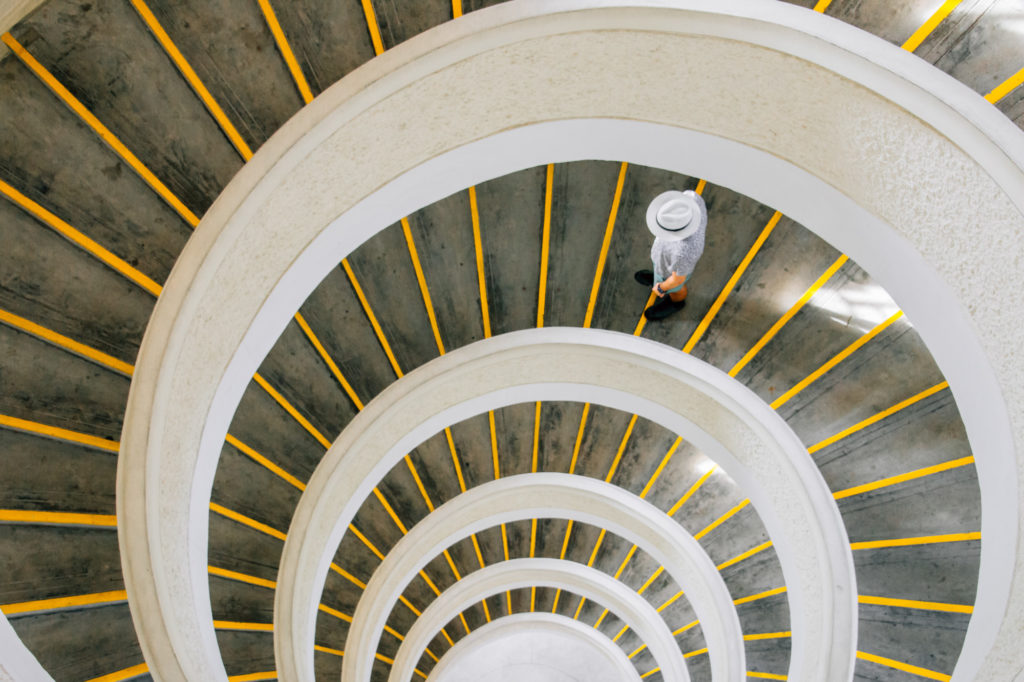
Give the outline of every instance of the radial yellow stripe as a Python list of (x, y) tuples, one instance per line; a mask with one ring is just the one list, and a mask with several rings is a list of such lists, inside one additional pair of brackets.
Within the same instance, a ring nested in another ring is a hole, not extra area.
[(391, 635), (400, 641), (404, 641), (404, 636), (393, 628), (385, 624), (384, 629), (387, 633)]
[(466, 486), (456, 449), (451, 432), (450, 428), (446, 427), (444, 431), (453, 463), (460, 489), (462, 493), (466, 492)]
[(230, 676), (228, 678), (228, 682), (257, 682), (269, 680), (275, 680), (277, 677), (276, 669), (275, 671), (269, 671), (252, 673)]
[(971, 464), (975, 461), (973, 455), (919, 469), (873, 482), (849, 488), (833, 493), (834, 499), (840, 499), (882, 488), (964, 466)]
[(133, 366), (116, 358), (24, 318), (0, 308), (0, 321), (22, 331), (44, 340), (52, 344), (93, 361), (101, 365), (130, 377), (133, 373)]
[(573, 617), (574, 620), (577, 620), (586, 601), (585, 597), (581, 597), (579, 601)]
[(736, 564), (772, 546), (772, 541), (767, 541), (730, 559), (715, 567), (720, 571)]
[(437, 347), (441, 355), (445, 355), (445, 348), (441, 338), (435, 313), (419, 257), (407, 218), (403, 217), (400, 222), (423, 301), (429, 320)]
[(301, 314), (296, 312), (294, 318), (302, 330), (337, 380), (341, 385), (343, 389), (358, 409), (362, 410), (364, 405), (355, 392), (351, 385), (344, 376), (316, 335)]
[(530, 611), (531, 613), (535, 611), (536, 601), (536, 586), (531, 587)]
[(682, 442), (682, 437), (677, 437), (665, 455), (639, 495), (641, 499), (645, 499), (653, 485), (660, 476), (663, 470)]
[(567, 549), (568, 544), (571, 533), (573, 527), (574, 521), (570, 519), (567, 523), (567, 528), (563, 540), (560, 556), (560, 560), (564, 560)]
[(839, 257), (802, 295), (793, 305), (758, 341), (728, 372), (729, 376), (735, 377), (760, 351), (806, 304), (821, 287), (825, 285), (828, 281), (847, 261), (848, 257), (844, 254)]
[(628, 564), (634, 555), (638, 548), (638, 545), (633, 545), (621, 563), (614, 575), (614, 579), (618, 580)]
[(667, 608), (676, 601), (683, 596), (684, 592), (683, 591), (679, 591), (656, 608), (657, 612), (660, 612)]
[(818, 0), (814, 7), (813, 6), (813, 11), (821, 13), (825, 12), (829, 5), (831, 4), (832, 0)]
[(624, 625), (613, 638), (613, 642), (617, 642), (625, 633), (629, 629), (629, 625)]
[(129, 0), (186, 80), (200, 98), (208, 110), (244, 160), (248, 162), (252, 157), (252, 151), (191, 66), (159, 22), (146, 3), (142, 0)]
[(537, 519), (535, 518), (531, 520), (531, 528), (530, 541), (529, 558), (534, 558), (535, 552), (536, 541), (537, 527)]
[(597, 557), (600, 548), (602, 544), (607, 531), (606, 529), (602, 528), (596, 541), (593, 549), (587, 564), (588, 567), (592, 567)]
[(379, 653), (375, 653), (375, 658), (389, 665), (393, 665), (394, 661), (393, 659)]
[(422, 678), (424, 679), (428, 679), (428, 678), (427, 674), (426, 674), (417, 668), (414, 668), (414, 673), (418, 675)]
[(965, 604), (955, 604), (936, 602), (900, 599), (863, 595), (858, 595), (858, 602), (861, 604), (887, 606), (934, 611), (969, 614), (973, 613), (973, 606)]
[(987, 94), (985, 95), (985, 99), (992, 103), (996, 103), (1015, 89), (1024, 83), (1024, 67)]
[(910, 546), (979, 540), (981, 540), (981, 532), (969, 532), (965, 533), (948, 534), (872, 541), (856, 542), (850, 544), (851, 550), (856, 550)]
[(948, 382), (944, 381), (933, 386), (870, 417), (808, 448), (808, 453), (812, 454), (877, 422), (936, 393), (948, 388)]
[(568, 473), (573, 474), (577, 463), (582, 442), (587, 418), (589, 413), (590, 403), (585, 403), (582, 412), (581, 418), (576, 437), (569, 469)]
[[(643, 314), (641, 314), (634, 329), (633, 334), (635, 336), (640, 336), (642, 333), (646, 325), (647, 319)], [(647, 300), (642, 308), (645, 310), (655, 303), (656, 294), (652, 291), (649, 295)]]
[(538, 296), (537, 319), (536, 328), (542, 328), (544, 324), (549, 253), (551, 218), (552, 208), (553, 182), (554, 168), (553, 164), (548, 164), (546, 168), (545, 192), (543, 222)]
[(122, 602), (127, 600), (127, 594), (125, 590), (112, 591), (38, 600), (7, 604), (0, 606), (0, 612), (7, 616), (62, 609), (66, 609)]
[(750, 678), (774, 680), (788, 680), (787, 676), (763, 672), (747, 671), (746, 675)]
[(305, 489), (305, 484), (301, 481), (240, 440), (228, 433), (225, 438), (228, 443), (258, 463), (295, 487), (300, 491)]
[(119, 682), (150, 672), (147, 663), (142, 663), (105, 675), (88, 680), (87, 682)]
[(274, 581), (214, 566), (208, 564), (208, 574), (220, 577), (257, 586), (265, 587), (271, 589), (276, 589), (276, 582)]
[(0, 522), (17, 523), (86, 526), (116, 528), (117, 524), (115, 515), (67, 512), (40, 511), (28, 510), (0, 509)]
[(215, 503), (211, 502), (209, 506), (212, 511), (237, 522), (263, 533), (284, 541), (286, 540), (286, 534), (270, 526), (257, 521), (249, 517), (234, 511)]
[(250, 631), (273, 632), (273, 623), (262, 623), (244, 622), (220, 620), (213, 620), (214, 629), (227, 630)]
[(700, 488), (710, 477), (718, 467), (712, 466), (709, 470), (702, 475), (666, 513), (669, 516), (674, 516), (679, 510)]
[(770, 405), (773, 409), (777, 409), (844, 360), (903, 316), (902, 311), (898, 311), (863, 335), (808, 376), (776, 399)]
[(610, 483), (616, 471), (635, 425), (639, 416), (634, 413), (625, 431), (615, 456), (607, 474), (604, 480)]
[(12, 201), (70, 241), (90, 254), (118, 273), (153, 295), (158, 297), (163, 288), (159, 284), (63, 220), (4, 181), (0, 179), (0, 191)]
[(748, 603), (772, 596), (784, 593), (787, 591), (787, 587), (784, 586), (776, 588), (745, 597), (737, 599), (733, 601), (734, 605), (740, 605)]
[(418, 617), (422, 615), (421, 611), (414, 606), (409, 600), (403, 596), (399, 596), (400, 601), (411, 611)]
[(916, 30), (901, 47), (906, 50), (912, 52), (918, 48), (923, 42), (935, 29), (963, 0), (946, 0), (929, 18), (924, 24)]
[(116, 453), (119, 451), (119, 442), (98, 437), (11, 416), (0, 414), (0, 426), (16, 430), (92, 447)]
[(443, 550), (443, 554), (456, 581), (462, 580), (462, 578), (456, 566), (452, 557), (447, 549)]
[(429, 577), (424, 570), (420, 570), (418, 573), (430, 589), (434, 592), (436, 596), (440, 596), (440, 591), (436, 585)]
[(306, 418), (278, 391), (272, 386), (257, 372), (253, 376), (254, 380), (311, 435), (325, 448), (329, 448), (331, 443), (320, 431), (313, 426), (311, 422)]
[(657, 667), (641, 675), (641, 679), (648, 677), (660, 671), (660, 667)]
[(536, 473), (538, 468), (539, 448), (540, 421), (541, 419), (541, 401), (535, 402), (535, 416), (533, 436), (531, 464), (531, 473)]
[(683, 657), (688, 658), (694, 657), (708, 652), (708, 649), (706, 647), (701, 649), (695, 650), (684, 654)]
[(431, 658), (435, 663), (439, 662), (439, 658), (428, 648), (423, 649), (427, 655), (431, 657)]
[(555, 595), (553, 599), (553, 603), (551, 613), (556, 613), (558, 605), (560, 595), (561, 591), (560, 589), (556, 589)]
[(447, 632), (446, 629), (442, 628), (441, 631), (442, 635), (444, 636), (450, 647), (454, 646), (454, 642), (450, 636)]
[(479, 545), (476, 534), (472, 534), (471, 538), (474, 549), (480, 568), (484, 568), (485, 564)]
[(611, 208), (608, 219), (596, 268), (583, 327), (590, 328), (596, 304), (601, 279), (606, 261), (617, 216), (628, 165), (625, 161), (621, 163)]
[(342, 657), (344, 656), (344, 651), (342, 650), (335, 649), (320, 645), (314, 645), (315, 652), (317, 651), (330, 654), (335, 656)]
[(647, 644), (642, 644), (627, 656), (631, 659), (637, 655), (645, 649), (647, 648)]
[(407, 454), (404, 458), (404, 460), (424, 501), (430, 513), (434, 511), (434, 506), (428, 494), (416, 468), (411, 459), (410, 455)]
[(359, 283), (347, 259), (343, 259), (341, 263), (357, 296), (364, 311), (367, 316), (376, 335), (397, 377), (401, 378), (403, 374), (387, 340)]
[(43, 66), (9, 33), (4, 33), (0, 38), (29, 69), (49, 88), (137, 173), (176, 211), (193, 227), (198, 226), (199, 218), (182, 203), (141, 161)]
[(348, 528), (352, 531), (361, 542), (376, 556), (383, 561), (385, 557), (375, 545), (357, 528), (353, 524), (349, 524)]
[(686, 353), (690, 353), (706, 331), (746, 270), (782, 217), (781, 213), (775, 212), (735, 270), (710, 308), (696, 328), (682, 349)]
[(280, 52), (295, 82), (304, 103), (309, 104), (314, 98), (306, 79), (297, 61), (269, 0), (257, 0)]
[(650, 586), (665, 570), (663, 566), (659, 566), (659, 568), (655, 570), (643, 585), (637, 590), (637, 594), (642, 595)]
[(492, 619), (490, 613), (487, 603), (486, 599), (482, 599), (480, 602), (483, 608), (486, 622), (490, 623)]
[(375, 55), (381, 54), (384, 50), (378, 24), (371, 0), (361, 0), (365, 18), (370, 35)]
[(468, 191), (469, 195), (476, 266), (484, 337), (488, 339), (491, 335), (491, 330), (484, 264), (478, 207), (475, 187), (470, 187)]
[(672, 632), (673, 636), (677, 636), (682, 633), (686, 631), (699, 624), (699, 620), (695, 620), (679, 628)]
[(462, 16), (463, 11), (462, 8), (462, 4), (461, 0), (452, 0), (452, 5), (453, 19)]
[(606, 607), (602, 612), (596, 621), (593, 627), (597, 629), (603, 621), (603, 619), (608, 615), (609, 611)]
[(347, 623), (352, 623), (352, 617), (336, 609), (330, 607), (324, 604), (319, 604), (318, 607), (319, 610)]
[(748, 641), (754, 641), (772, 639), (777, 639), (790, 638), (792, 635), (791, 631), (783, 631), (779, 632), (773, 632), (749, 634), (743, 636), (743, 640)]
[(746, 499), (728, 511), (716, 520), (694, 535), (694, 539), (699, 540), (711, 532), (744, 508), (750, 503), (750, 499)]
[(374, 494), (396, 526), (400, 530), (403, 535), (407, 534), (407, 529), (402, 522), (390, 504), (377, 487), (372, 490)]
[(695, 194), (702, 195), (706, 188), (707, 182), (705, 179), (700, 179), (697, 184), (695, 190)]
[(498, 448), (497, 444), (495, 423), (493, 411), (488, 411), (489, 430), (492, 458), (492, 463), (494, 480), (500, 479), (500, 468)]
[(945, 674), (884, 657), (860, 651), (856, 651), (856, 658), (875, 663), (887, 667), (914, 674), (929, 679), (947, 682), (951, 679), (950, 675)]
[(460, 613), (459, 616), (460, 620), (467, 635), (472, 633), (465, 618), (464, 613)]
[(347, 571), (332, 561), (330, 568), (349, 581), (362, 589), (366, 589), (366, 584)]

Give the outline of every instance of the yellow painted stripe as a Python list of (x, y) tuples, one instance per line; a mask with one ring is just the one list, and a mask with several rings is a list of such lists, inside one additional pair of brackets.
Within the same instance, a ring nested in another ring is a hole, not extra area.
[(896, 321), (903, 315), (902, 311), (898, 311), (863, 335), (804, 379), (776, 399), (770, 405), (773, 409), (777, 409), (822, 376), (828, 372), (854, 352), (870, 341)]
[(557, 611), (558, 604), (561, 591), (560, 589), (556, 589), (556, 592), (553, 601), (551, 612), (554, 613)]
[(873, 596), (861, 595), (858, 598), (858, 604), (889, 606), (934, 611), (969, 614), (973, 612), (973, 606), (964, 604), (953, 604), (936, 602), (900, 599)]
[(361, 0), (363, 10), (368, 29), (370, 33), (372, 43), (375, 55), (381, 54), (384, 50), (382, 43), (380, 32), (371, 0)]
[[(646, 325), (647, 319), (643, 314), (641, 314), (634, 329), (633, 334), (635, 336), (640, 336), (642, 333)], [(645, 310), (655, 303), (656, 294), (652, 291), (649, 295), (647, 300), (642, 309)]]
[(597, 265), (595, 271), (587, 310), (583, 326), (585, 328), (590, 328), (597, 300), (597, 296), (600, 286), (600, 282), (607, 257), (621, 199), (628, 163), (621, 163), (615, 190)]
[(536, 588), (534, 585), (531, 589), (530, 611), (531, 613), (535, 611), (536, 599)]
[(638, 594), (642, 595), (650, 586), (665, 570), (663, 566), (659, 566), (659, 568), (655, 570), (647, 580), (637, 591)]
[(312, 101), (313, 96), (307, 81), (297, 61), (273, 9), (268, 0), (257, 0), (280, 52), (295, 82), (303, 101), (307, 104)]
[(396, 526), (402, 533), (404, 536), (408, 531), (390, 504), (377, 487), (372, 490), (374, 494)]
[(344, 376), (316, 335), (301, 314), (296, 312), (294, 318), (306, 336), (342, 387), (345, 392), (356, 406), (358, 410), (362, 410), (364, 405), (355, 392), (351, 385)]
[(364, 545), (381, 560), (383, 561), (385, 557), (375, 545), (362, 533), (353, 524), (349, 524), (349, 528)]
[(580, 423), (578, 429), (568, 473), (573, 474), (577, 463), (582, 442), (587, 418), (589, 413), (590, 403), (585, 403), (582, 412)]
[(888, 548), (954, 542), (981, 540), (981, 532), (962, 533), (937, 535), (873, 541), (855, 542), (850, 545), (852, 550)]
[(349, 581), (362, 589), (366, 589), (366, 584), (362, 581), (333, 562), (332, 561), (330, 568)]
[(702, 475), (666, 513), (670, 516), (674, 516), (683, 505), (691, 498), (710, 477), (716, 470), (718, 466), (712, 466), (709, 470)]
[(595, 623), (593, 627), (597, 629), (603, 621), (603, 620), (607, 615), (609, 613), (608, 609), (604, 609)]
[(214, 629), (229, 630), (250, 631), (273, 632), (273, 623), (260, 623), (242, 622), (218, 620), (213, 620)]
[(483, 608), (486, 622), (491, 622), (491, 617), (488, 605), (486, 599), (482, 599), (481, 604)]
[(617, 642), (622, 636), (629, 628), (629, 625), (624, 625), (613, 638), (613, 642)]
[(641, 675), (641, 679), (645, 678), (655, 673), (660, 671), (660, 667), (651, 670)]
[(462, 16), (463, 11), (462, 8), (462, 4), (461, 0), (452, 0), (453, 19)]
[(949, 383), (944, 381), (937, 384), (870, 417), (808, 448), (808, 453), (812, 454), (850, 435), (926, 398), (947, 388)]
[(788, 680), (787, 676), (769, 673), (752, 671), (747, 671), (747, 677), (752, 678), (760, 679), (779, 680)]
[(777, 639), (788, 638), (792, 636), (791, 631), (784, 631), (780, 632), (776, 632), (760, 633), (744, 635), (743, 638), (746, 641), (754, 641), (772, 639)]
[(475, 533), (471, 537), (474, 548), (475, 553), (478, 560), (479, 565), (480, 569), (485, 567), (485, 563), (480, 550), (479, 544)]
[(425, 648), (425, 653), (432, 658), (432, 659), (435, 663), (439, 662), (439, 658), (428, 648)]
[(707, 647), (683, 654), (684, 658), (689, 658), (697, 656), (702, 654), (706, 654), (708, 651)]
[(435, 583), (431, 580), (424, 570), (420, 570), (419, 573), (420, 576), (428, 586), (435, 594), (436, 596), (440, 596), (440, 591), (437, 587)]
[(680, 591), (674, 595), (664, 602), (657, 608), (657, 612), (661, 612), (668, 607), (673, 603), (683, 596), (684, 592)]
[(570, 519), (567, 523), (566, 531), (564, 536), (560, 556), (560, 560), (564, 560), (567, 549), (568, 543), (571, 533), (573, 527), (574, 521)]
[(122, 445), (116, 440), (110, 440), (91, 435), (36, 422), (7, 415), (0, 415), (0, 426), (15, 430), (67, 441), (98, 448), (116, 454)]
[(391, 665), (395, 662), (393, 659), (383, 655), (379, 653), (375, 653), (375, 658), (387, 664)]
[(776, 212), (767, 223), (732, 275), (687, 342), (681, 350), (686, 353), (690, 353), (706, 331), (746, 270), (782, 217), (782, 213)]
[(446, 438), (449, 448), (453, 464), (457, 477), (461, 492), (466, 492), (466, 486), (461, 467), (450, 429), (451, 428), (447, 427), (444, 430)]
[(391, 365), (398, 378), (402, 378), (403, 374), (391, 349), (358, 281), (347, 259), (342, 259), (342, 265), (361, 304)]
[(640, 646), (628, 655), (628, 658), (632, 659), (633, 657), (637, 655), (645, 649), (647, 648), (647, 644), (641, 644)]
[(973, 455), (919, 469), (873, 482), (849, 488), (833, 493), (833, 497), (837, 500), (911, 480), (946, 471), (971, 464), (975, 461)]
[(142, 0), (129, 0), (186, 80), (200, 98), (208, 110), (244, 160), (248, 162), (252, 157), (252, 151), (217, 102), (159, 22), (146, 3)]
[(587, 564), (588, 567), (592, 567), (595, 561), (602, 543), (607, 531), (606, 529), (602, 528), (596, 541), (593, 549)]
[(125, 590), (112, 591), (38, 600), (7, 604), (0, 606), (0, 612), (7, 616), (45, 611), (57, 610), (122, 602), (127, 600), (127, 594)]
[(459, 616), (460, 620), (467, 635), (471, 634), (471, 630), (468, 625), (463, 613), (460, 613)]
[(677, 636), (682, 633), (686, 631), (699, 624), (699, 620), (695, 620), (679, 628), (672, 632), (673, 636)]
[(436, 344), (441, 355), (445, 355), (445, 348), (439, 332), (439, 328), (429, 292), (409, 223), (407, 218), (403, 217), (401, 223), (403, 232), (420, 291), (433, 333)]
[(824, 13), (828, 6), (831, 4), (832, 0), (818, 0), (813, 9), (814, 12)]
[(541, 406), (541, 402), (537, 401), (535, 404), (535, 416), (533, 437), (531, 465), (531, 473), (537, 473), (539, 451), (539, 436), (540, 428)]
[(313, 426), (311, 422), (298, 412), (296, 408), (279, 392), (272, 386), (258, 373), (258, 372), (253, 375), (254, 380), (311, 435), (325, 448), (329, 448), (331, 443), (322, 433)]
[(545, 193), (542, 235), (541, 256), (538, 295), (537, 325), (538, 329), (544, 326), (544, 318), (548, 269), (550, 234), (553, 188), (553, 182), (554, 168), (553, 164), (548, 164), (546, 168)]
[(4, 181), (0, 179), (0, 192), (6, 196), (13, 202), (67, 239), (93, 256), (118, 273), (142, 288), (154, 296), (159, 296), (163, 288), (159, 284), (63, 220)]
[(4, 509), (0, 509), (0, 522), (13, 523), (89, 526), (111, 528), (117, 528), (116, 515), (110, 515), (83, 513), (43, 511)]
[(614, 576), (617, 581), (634, 555), (638, 548), (637, 545), (633, 545), (621, 563)]
[(911, 673), (929, 679), (947, 682), (951, 679), (951, 676), (924, 668), (912, 665), (895, 660), (857, 650), (856, 657), (860, 659), (878, 664), (887, 667)]
[(772, 541), (767, 541), (737, 556), (718, 565), (716, 568), (720, 571), (738, 563), (772, 546)]
[(119, 682), (150, 672), (147, 663), (144, 663), (133, 666), (86, 681), (88, 682)]
[(404, 637), (398, 632), (391, 627), (385, 624), (384, 628), (385, 632), (391, 635), (400, 641), (404, 641)]
[(324, 604), (319, 604), (318, 607), (319, 610), (343, 621), (348, 623), (352, 623), (352, 617), (336, 609), (334, 609)]
[(471, 218), (477, 274), (484, 337), (488, 339), (491, 335), (491, 330), (484, 265), (478, 206), (475, 187), (470, 187), (468, 191), (470, 204)]
[(996, 103), (1015, 89), (1024, 83), (1024, 67), (995, 88), (986, 95), (985, 99), (992, 103)]
[(507, 561), (509, 560), (509, 556), (507, 535), (506, 524), (501, 524), (502, 543), (503, 545), (504, 560)]
[(723, 523), (747, 506), (750, 502), (750, 499), (746, 499), (728, 511), (706, 527), (693, 536), (698, 541)]
[(428, 679), (428, 676), (417, 668), (414, 668), (414, 673), (418, 675), (422, 678), (424, 679)]
[(452, 557), (447, 549), (443, 550), (443, 554), (456, 581), (458, 581), (462, 579), (460, 574), (456, 566)]
[(530, 548), (529, 553), (529, 558), (534, 558), (535, 552), (536, 539), (537, 527), (537, 519), (535, 518), (531, 520)]
[(215, 503), (211, 502), (209, 506), (212, 511), (251, 528), (258, 531), (284, 541), (286, 540), (286, 534), (268, 525), (264, 524), (246, 516)]
[(253, 585), (264, 587), (271, 589), (276, 589), (276, 582), (274, 581), (214, 566), (208, 564), (208, 572), (209, 574)]
[(130, 377), (133, 373), (133, 366), (98, 350), (86, 345), (3, 309), (0, 309), (0, 321), (22, 331), (30, 334), (71, 352), (91, 360), (101, 365), (119, 372)]
[(645, 499), (653, 485), (659, 477), (663, 470), (682, 442), (682, 437), (677, 437), (659, 464), (657, 468), (648, 481), (640, 494), (641, 499)]
[(275, 680), (277, 677), (276, 669), (275, 671), (269, 671), (229, 676), (228, 678), (228, 682), (256, 682), (268, 680)]
[(901, 47), (906, 50), (912, 52), (918, 48), (923, 42), (934, 30), (963, 0), (946, 0), (929, 18)]
[(225, 439), (228, 443), (261, 465), (269, 470), (301, 491), (305, 489), (305, 484), (301, 481), (240, 440), (228, 433)]
[(801, 296), (793, 305), (758, 341), (728, 372), (729, 376), (735, 377), (756, 355), (810, 300), (813, 296), (847, 261), (848, 257), (844, 254), (839, 257)]
[(406, 464), (424, 501), (430, 512), (434, 512), (434, 506), (428, 494), (416, 468), (411, 459), (410, 455), (407, 454), (404, 458)]
[(584, 605), (586, 601), (585, 597), (581, 597), (573, 617), (574, 620), (577, 620)]
[(607, 474), (604, 480), (610, 483), (618, 466), (634, 427), (638, 419), (638, 415), (634, 414), (631, 419), (625, 431), (615, 456)]
[(407, 608), (411, 611), (418, 617), (422, 615), (421, 610), (417, 609), (404, 595), (399, 597), (399, 598)]
[(193, 227), (198, 225), (199, 219), (108, 129), (43, 66), (9, 33), (4, 33), (0, 38), (31, 71), (48, 87), (139, 175), (176, 211)]
[(740, 605), (748, 603), (772, 596), (784, 593), (787, 591), (787, 587), (784, 586), (772, 589), (734, 600), (734, 605)]
[(314, 647), (315, 651), (318, 651), (340, 657), (344, 657), (344, 651), (327, 647), (320, 645), (315, 645)]
[(454, 642), (450, 636), (447, 632), (446, 629), (442, 628), (441, 631), (442, 635), (444, 636), (450, 647), (454, 646)]
[(495, 423), (493, 410), (488, 412), (488, 416), (493, 470), (494, 480), (500, 479), (500, 471), (499, 456), (497, 444)]
[(702, 195), (706, 188), (707, 183), (705, 179), (700, 179), (695, 189), (695, 194)]

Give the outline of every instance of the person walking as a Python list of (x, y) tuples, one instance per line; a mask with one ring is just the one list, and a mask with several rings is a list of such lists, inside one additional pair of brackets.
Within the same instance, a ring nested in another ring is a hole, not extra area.
[(687, 282), (703, 252), (707, 220), (706, 204), (700, 195), (691, 190), (682, 191), (670, 190), (656, 196), (649, 205), (646, 215), (647, 226), (655, 238), (651, 251), (653, 270), (642, 270), (635, 273), (635, 279), (646, 287), (650, 287), (660, 298), (643, 313), (648, 320), (661, 320), (682, 309), (688, 294)]

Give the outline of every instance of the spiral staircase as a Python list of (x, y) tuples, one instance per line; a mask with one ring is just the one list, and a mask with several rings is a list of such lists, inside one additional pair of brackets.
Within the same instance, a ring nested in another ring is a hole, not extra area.
[[(377, 233), (329, 271), (278, 337), (234, 409), (209, 498), (208, 595), (221, 658), (230, 681), (279, 679), (275, 654), (275, 598), (282, 556), (303, 491), (334, 441), (377, 395), (443, 355), (519, 330), (560, 327), (614, 331), (674, 348), (728, 374), (775, 410), (806, 447), (839, 508), (856, 571), (856, 680), (951, 680), (973, 613), (981, 552), (981, 495), (972, 447), (946, 380), (911, 320), (867, 271), (806, 227), (749, 197), (703, 179), (618, 160), (581, 160), (528, 167), (438, 199)], [(213, 3), (47, 0), (9, 26), (0, 60), (0, 244), (0, 440), (6, 471), (0, 479), (0, 607), (17, 637), (54, 681), (160, 679), (143, 658), (122, 569), (115, 498), (119, 445), (136, 360), (153, 308), (179, 254), (225, 186), (282, 125), (324, 90), (387, 49), (492, 3), (221, 0)], [(724, 582), (740, 623), (745, 672), (750, 679), (786, 679), (791, 662), (791, 616), (784, 571), (768, 530), (746, 491), (708, 453), (653, 419), (597, 403), (544, 398), (501, 406), (440, 426), (373, 484), (333, 554), (315, 620), (315, 677), (338, 680), (359, 601), (391, 550), (445, 504), (481, 486), (513, 477), (564, 474), (610, 484), (659, 509), (695, 539)], [(554, 515), (514, 520), (477, 530), (432, 555), (391, 605), (369, 677), (387, 680), (416, 619), (462, 580), (507, 561), (549, 559), (576, 572), (593, 569), (624, 585), (653, 608), (671, 633), (690, 680), (712, 679), (708, 642), (687, 593), (661, 562), (633, 540), (602, 526)], [(1024, 7), (1010, 0), (873, 2), (795, 2), (903, 47), (975, 90), (1024, 128)], [(590, 626), (623, 652), (640, 680), (666, 680), (649, 643), (617, 608), (564, 587), (515, 583), (451, 614), (414, 656), (414, 678), (424, 679), (468, 635), (513, 614), (551, 613)], [(670, 188), (697, 190), (709, 205), (708, 241), (683, 312), (662, 322), (646, 322), (641, 313), (653, 298), (631, 276), (649, 260), (644, 214), (651, 196)]]

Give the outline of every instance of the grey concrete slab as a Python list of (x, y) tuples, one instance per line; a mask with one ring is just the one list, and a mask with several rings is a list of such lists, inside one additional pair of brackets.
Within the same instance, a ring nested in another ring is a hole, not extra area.
[(858, 550), (853, 553), (859, 593), (865, 595), (956, 604), (973, 604), (977, 585), (979, 540), (904, 547)]
[(9, 311), (125, 361), (133, 361), (156, 299), (91, 256), (86, 256), (75, 246), (6, 200), (0, 200), (0, 240), (4, 245), (3, 266), (0, 270), (0, 306)]
[(720, 572), (731, 594), (737, 599), (785, 586), (780, 564), (773, 548), (768, 548), (734, 565), (724, 568)]
[(742, 497), (731, 478), (720, 469), (716, 469), (673, 516), (688, 532), (695, 535), (715, 521), (742, 501)]
[(13, 509), (27, 509), (102, 514), (115, 514), (115, 489), (117, 458), (115, 454), (34, 435), (0, 428), (0, 451), (3, 455), (6, 472), (0, 479), (0, 508)]
[(410, 457), (425, 487), (428, 491), (435, 506), (439, 506), (459, 494), (460, 490), (450, 449), (443, 431), (421, 444), (410, 453)]
[(22, 193), (158, 282), (162, 284), (193, 229), (160, 198), (22, 63), (16, 59), (6, 59), (0, 65), (0, 134), (4, 141), (0, 153), (0, 176)]
[(115, 529), (0, 523), (0, 562), (5, 568), (4, 580), (0, 584), (0, 603), (6, 604), (124, 589), (120, 566), (120, 558)]
[(211, 116), (149, 32), (130, 4), (111, 0), (81, 3), (58, 0), (46, 4), (11, 31), (15, 37), (149, 167), (192, 211), (201, 216), (242, 164), (241, 160)]
[(639, 417), (634, 426), (627, 444), (611, 482), (639, 495), (652, 477), (657, 467), (677, 439), (674, 434), (654, 423)]
[(691, 677), (692, 682), (707, 682), (711, 680), (710, 661), (709, 656), (697, 656), (686, 660), (688, 671)]
[(208, 561), (210, 565), (264, 578), (275, 580), (283, 542), (278, 539), (255, 530), (215, 513), (211, 512), (210, 516)]
[[(222, 506), (260, 521), (283, 532), (287, 532), (293, 511), (302, 492), (226, 442), (222, 450), (211, 499)], [(253, 494), (258, 489), (259, 495)]]
[[(316, 682), (335, 682), (340, 678), (343, 661), (342, 657), (333, 654), (317, 651), (314, 652), (315, 660), (314, 667), (316, 678)], [(317, 643), (330, 648), (335, 648), (321, 643), (318, 639)]]
[(791, 641), (789, 637), (775, 639), (749, 641), (745, 642), (745, 649), (747, 670), (771, 673), (785, 676), (790, 666)]
[(610, 471), (631, 417), (626, 413), (597, 405), (593, 405), (590, 410), (590, 416), (584, 432), (584, 436), (577, 461), (575, 473), (600, 480), (604, 480)]
[(218, 630), (216, 634), (222, 655), (225, 668), (229, 676), (236, 675), (241, 675), (274, 670), (275, 666), (273, 651), (273, 632)]
[(922, 678), (917, 675), (872, 662), (861, 659), (857, 659), (855, 665), (854, 680), (858, 682), (919, 682)]
[(411, 528), (428, 514), (430, 510), (418, 489), (414, 478), (404, 462), (399, 462), (385, 477), (379, 484), (378, 488), (407, 529)]
[(969, 0), (958, 7), (935, 31), (916, 53), (984, 96), (1017, 72), (1024, 63), (1024, 48), (1022, 44), (1019, 23), (1024, 17), (1024, 3), (1019, 0)]
[(104, 676), (142, 663), (143, 659), (127, 603), (99, 607), (69, 610), (11, 620), (14, 630), (55, 682), (72, 682)]
[(363, 590), (332, 570), (327, 573), (324, 589), (321, 598), (322, 603), (328, 604), (332, 607), (347, 614), (352, 614), (362, 594)]
[[(559, 402), (543, 402), (541, 413), (542, 422), (539, 441), (538, 471), (569, 472), (574, 447), (584, 408), (584, 404)], [(592, 418), (588, 412), (588, 423)]]
[(869, 605), (861, 605), (859, 612), (858, 649), (947, 675), (951, 674), (958, 658), (970, 615)]
[(214, 619), (241, 622), (273, 622), (273, 612), (274, 590), (216, 576), (210, 576), (210, 591), (211, 605)]
[(1024, 87), (1019, 86), (998, 101), (996, 106), (1004, 113), (1019, 127), (1024, 128)]
[(897, 4), (885, 2), (873, 2), (869, 0), (835, 0), (827, 7), (826, 14), (839, 19), (897, 45), (903, 44), (942, 4), (941, 0), (930, 0), (926, 2), (908, 2)]
[(358, 538), (353, 532), (346, 532), (341, 541), (333, 561), (340, 567), (364, 583), (372, 577), (372, 573), (380, 563), (380, 559), (375, 556)]
[(373, 0), (373, 5), (385, 50), (388, 49), (428, 29), (453, 18), (451, 4), (442, 0), (434, 0), (430, 2), (410, 2), (399, 0)]
[(533, 453), (533, 438), (535, 415), (535, 403), (528, 403), (508, 406), (495, 411), (495, 433), (497, 441), (500, 472), (502, 477), (531, 473)]
[(747, 505), (723, 524), (702, 538), (700, 542), (702, 547), (716, 565), (725, 562), (755, 546), (759, 545), (768, 540), (769, 536), (755, 511), (751, 506)]
[[(343, 651), (349, 628), (349, 623), (323, 611), (318, 609), (316, 620), (316, 628), (315, 643), (328, 648)], [(318, 668), (322, 661), (318, 655), (316, 663)]]

